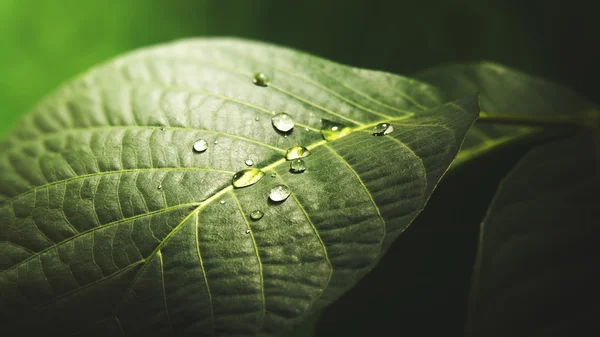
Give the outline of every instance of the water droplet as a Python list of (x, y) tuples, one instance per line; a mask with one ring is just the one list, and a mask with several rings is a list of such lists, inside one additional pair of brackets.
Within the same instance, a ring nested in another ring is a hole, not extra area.
[(322, 119), (321, 122), (322, 124), (320, 132), (324, 139), (328, 141), (332, 141), (338, 139), (347, 135), (351, 133), (351, 129), (349, 127), (342, 124), (325, 119)]
[(288, 132), (293, 129), (294, 125), (294, 122), (292, 117), (288, 114), (284, 112), (282, 112), (275, 114), (272, 118), (272, 123), (275, 128), (279, 131), (284, 132)]
[(255, 164), (254, 163), (252, 159), (247, 159), (245, 162), (245, 163), (247, 166), (251, 166)]
[(266, 174), (262, 170), (254, 168), (248, 168), (250, 169), (245, 169), (238, 172), (234, 174), (232, 183), (234, 187), (239, 188), (249, 186), (254, 184), (258, 182)]
[(306, 165), (305, 160), (297, 158), (299, 159), (294, 159), (290, 164), (290, 171), (294, 173), (301, 173), (305, 171), (307, 169)]
[(167, 128), (163, 126), (162, 128), (161, 126), (161, 131), (163, 131)]
[(217, 139), (216, 141), (215, 139), (214, 144), (218, 144), (219, 143)]
[(271, 176), (271, 178), (276, 178), (277, 174), (276, 176), (276, 173), (272, 173)]
[(251, 231), (248, 229), (244, 232), (247, 234), (250, 234)]
[(224, 200), (220, 200), (220, 204), (225, 204), (225, 201)]
[(379, 123), (373, 128), (372, 133), (373, 135), (380, 136), (386, 135), (394, 131), (394, 129), (392, 125), (388, 123)]
[(255, 221), (260, 220), (264, 215), (264, 213), (263, 212), (259, 210), (255, 210), (250, 213), (250, 218)]
[(160, 183), (157, 187), (158, 190), (161, 190), (162, 189), (162, 185)]
[(281, 202), (285, 200), (290, 196), (291, 193), (290, 188), (284, 185), (278, 185), (271, 189), (269, 197), (271, 201), (277, 202)]
[(259, 120), (260, 122), (260, 118), (259, 117), (255, 117), (255, 119), (254, 120), (258, 122)]
[(260, 72), (258, 73), (256, 73), (253, 78), (253, 83), (256, 85), (266, 87), (268, 83), (269, 79), (268, 78), (264, 73)]
[(303, 158), (306, 157), (310, 155), (310, 151), (306, 148), (301, 146), (294, 146), (289, 148), (286, 152), (285, 156), (286, 160), (291, 160), (299, 158)]
[(202, 152), (206, 151), (208, 147), (208, 143), (205, 140), (201, 139), (197, 141), (196, 141), (193, 146), (193, 150), (196, 152)]

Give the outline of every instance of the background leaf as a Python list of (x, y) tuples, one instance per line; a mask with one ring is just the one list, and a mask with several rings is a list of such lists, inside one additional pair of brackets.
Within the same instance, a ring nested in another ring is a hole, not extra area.
[[(307, 314), (332, 302), (367, 273), (395, 238), (404, 231), (421, 209), (460, 147), (464, 135), (479, 111), (474, 97), (443, 104), (437, 91), (428, 85), (399, 76), (347, 67), (288, 49), (242, 40), (209, 39), (184, 41), (134, 52), (97, 68), (69, 84), (39, 105), (1, 145), (7, 149), (0, 157), (0, 248), (1, 264), (0, 284), (2, 325), (15, 336), (45, 333), (110, 336), (120, 333), (125, 336), (190, 335), (276, 335), (298, 323)], [(251, 160), (268, 175), (250, 188), (232, 189), (232, 174), (246, 167), (245, 159)], [(305, 145), (311, 152), (308, 171), (293, 175), (283, 155), (290, 146)], [(319, 132), (322, 117), (350, 126), (352, 133), (327, 143)], [(286, 111), (294, 117), (297, 126), (288, 136), (276, 132), (271, 125), (272, 111)], [(269, 190), (277, 184), (287, 184), (293, 192), (287, 201), (277, 204), (268, 201)], [(380, 122), (392, 122), (396, 131), (385, 137), (373, 137), (370, 130)], [(270, 79), (267, 87), (252, 85), (252, 74), (263, 71)], [(205, 153), (194, 153), (191, 146), (200, 138), (211, 144)], [(257, 209), (266, 213), (262, 219), (253, 223), (247, 214)]]
[[(445, 99), (449, 100), (475, 93), (481, 93), (480, 102), (482, 112), (508, 118), (528, 118), (559, 122), (563, 119), (578, 116), (585, 119), (584, 114), (593, 112), (594, 106), (579, 95), (562, 85), (520, 72), (513, 69), (489, 62), (479, 62), (438, 66), (420, 73), (415, 77), (438, 87), (445, 95)], [(469, 130), (463, 147), (452, 167), (457, 167), (470, 160), (503, 146), (510, 146), (517, 142), (533, 142), (564, 131), (564, 127), (545, 128), (528, 125), (503, 125), (496, 123), (491, 124), (483, 119), (476, 122), (473, 128)]]
[[(433, 194), (426, 208), (402, 237), (398, 239), (375, 269), (354, 288), (326, 310), (318, 323), (316, 336), (328, 336), (338, 334), (346, 336), (363, 336), (369, 334), (387, 335), (391, 331), (400, 331), (407, 334), (426, 335), (464, 336), (465, 313), (477, 246), (480, 224), (500, 182), (530, 148), (543, 142), (545, 137), (569, 133), (574, 130), (561, 127), (552, 129), (547, 133), (533, 133), (533, 129), (525, 127), (521, 138), (514, 137), (521, 128), (517, 126), (481, 125), (477, 120), (470, 130), (457, 160), (461, 159), (461, 153), (482, 144), (477, 132), (483, 129), (499, 132), (487, 133), (491, 137), (499, 137), (503, 128), (509, 132), (503, 146), (483, 147), (457, 166), (455, 161)], [(484, 63), (438, 66), (425, 73), (424, 79), (431, 78), (430, 82), (439, 84), (446, 98), (480, 91), (493, 97), (502, 104), (491, 105), (489, 98), (481, 100), (482, 105), (502, 111), (530, 111), (539, 116), (562, 116), (563, 111), (570, 112), (572, 107), (590, 106), (567, 88), (494, 64)], [(506, 77), (497, 74), (500, 69)], [(511, 83), (521, 83), (517, 88)]]
[(590, 133), (585, 133), (572, 138), (556, 141), (536, 147), (527, 154), (503, 181), (482, 225), (477, 264), (475, 272), (467, 336), (595, 336), (600, 332), (595, 321), (598, 313), (597, 306), (600, 295), (597, 285), (599, 280), (597, 274), (600, 258), (597, 242), (600, 232), (597, 225), (599, 214), (597, 205), (600, 180), (598, 162)]

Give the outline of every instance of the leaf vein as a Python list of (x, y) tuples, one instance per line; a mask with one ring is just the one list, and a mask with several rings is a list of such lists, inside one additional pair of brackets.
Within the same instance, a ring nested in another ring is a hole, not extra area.
[(231, 194), (244, 221), (248, 230), (250, 231), (249, 234), (253, 244), (258, 263), (259, 269), (259, 275), (261, 287), (262, 306), (263, 308), (262, 313), (262, 317), (260, 325), (258, 329), (259, 333), (261, 331), (264, 324), (267, 309), (266, 308), (265, 292), (264, 283), (263, 265), (260, 256), (258, 246), (254, 237), (253, 232), (243, 209), (239, 200), (232, 190)]

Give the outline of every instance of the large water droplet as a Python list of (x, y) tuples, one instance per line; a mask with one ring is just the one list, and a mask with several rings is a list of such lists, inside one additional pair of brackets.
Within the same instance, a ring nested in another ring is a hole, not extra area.
[(293, 146), (287, 150), (285, 156), (286, 160), (291, 160), (299, 158), (303, 158), (308, 156), (310, 155), (310, 151), (306, 148), (301, 146)]
[(247, 159), (245, 162), (245, 163), (247, 166), (251, 166), (255, 164), (254, 163), (252, 159)]
[(324, 139), (328, 141), (332, 141), (338, 139), (347, 135), (351, 133), (351, 129), (349, 127), (342, 124), (325, 119), (321, 119), (321, 128), (320, 132)]
[(265, 174), (262, 170), (255, 168), (248, 168), (250, 169), (245, 169), (238, 172), (234, 174), (232, 183), (234, 187), (239, 188), (249, 186), (254, 184), (261, 180)]
[(193, 146), (193, 150), (196, 152), (202, 152), (206, 151), (208, 147), (208, 143), (205, 140), (201, 139), (197, 141), (196, 141)]
[(253, 83), (256, 85), (266, 87), (268, 83), (269, 79), (268, 78), (264, 73), (260, 72), (258, 73), (256, 73), (253, 78)]
[(278, 185), (271, 189), (269, 197), (269, 199), (275, 202), (281, 202), (285, 200), (290, 196), (291, 193), (290, 188), (284, 185)]
[(288, 132), (293, 129), (294, 125), (294, 122), (292, 117), (288, 114), (284, 112), (282, 112), (275, 114), (272, 118), (272, 123), (275, 128), (279, 131), (284, 132)]
[(264, 215), (264, 213), (263, 212), (259, 210), (255, 210), (250, 213), (250, 218), (255, 221), (260, 220)]
[(290, 171), (294, 173), (301, 173), (305, 171), (307, 169), (305, 161), (302, 159), (294, 159), (290, 164)]
[(388, 123), (379, 123), (373, 128), (372, 133), (373, 135), (380, 136), (386, 135), (394, 131), (394, 129), (392, 125)]

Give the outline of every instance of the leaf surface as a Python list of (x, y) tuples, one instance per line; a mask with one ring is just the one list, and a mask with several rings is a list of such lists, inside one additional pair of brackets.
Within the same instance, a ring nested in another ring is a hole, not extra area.
[[(387, 247), (415, 218), (458, 151), (466, 132), (479, 113), (475, 97), (445, 103), (436, 89), (420, 82), (380, 72), (351, 68), (282, 47), (234, 39), (194, 39), (138, 50), (91, 70), (42, 102), (1, 145), (0, 161), (0, 320), (13, 337), (57, 333), (81, 336), (275, 336), (342, 295), (373, 267)], [(256, 184), (245, 188), (232, 188), (232, 175), (247, 167), (247, 158), (267, 174)], [(288, 147), (303, 145), (310, 150), (305, 173), (292, 174), (284, 157)], [(350, 127), (343, 137), (325, 142), (319, 131), (322, 118)], [(290, 134), (277, 133), (270, 122), (273, 112), (287, 111), (297, 123)], [(292, 193), (286, 201), (277, 204), (268, 200), (269, 191), (278, 184), (288, 185)], [(396, 131), (381, 137), (371, 136), (371, 129), (380, 122), (392, 123)], [(267, 87), (252, 84), (252, 76), (259, 71), (270, 77)], [(193, 152), (193, 144), (202, 138), (210, 145), (204, 153)], [(255, 222), (249, 214), (260, 209), (265, 215)]]
[(483, 222), (481, 228), (478, 254), (474, 277), (467, 330), (467, 336), (593, 336), (598, 334), (596, 319), (598, 313), (597, 304), (600, 299), (598, 271), (600, 256), (597, 242), (600, 232), (598, 225), (598, 191), (600, 187), (600, 171), (592, 137), (587, 132), (574, 137), (552, 142), (536, 147), (525, 156), (502, 182)]
[[(463, 147), (452, 167), (457, 167), (480, 156), (519, 141), (533, 140), (537, 137), (544, 137), (543, 132), (548, 130), (530, 123), (537, 120), (540, 124), (549, 123), (559, 124), (574, 117), (583, 119), (590, 118), (596, 113), (592, 104), (569, 89), (554, 82), (526, 74), (511, 68), (489, 62), (461, 63), (434, 67), (417, 74), (416, 78), (438, 87), (443, 93), (445, 100), (450, 100), (476, 93), (481, 93), (480, 100), (482, 119), (477, 121), (467, 134)], [(523, 125), (503, 125), (503, 119), (523, 120)], [(496, 123), (487, 124), (483, 117), (486, 113), (494, 117)], [(562, 129), (558, 127), (549, 131), (553, 134)]]

